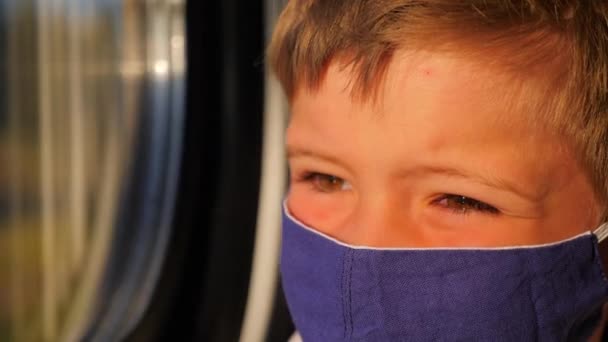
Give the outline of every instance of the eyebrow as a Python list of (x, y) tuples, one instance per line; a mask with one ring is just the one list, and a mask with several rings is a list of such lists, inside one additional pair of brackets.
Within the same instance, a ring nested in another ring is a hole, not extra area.
[(287, 159), (298, 157), (308, 157), (322, 159), (337, 164), (341, 164), (339, 160), (333, 156), (327, 155), (310, 150), (295, 147), (288, 145), (287, 148)]
[[(504, 190), (515, 194), (532, 202), (539, 202), (544, 198), (546, 194), (533, 194), (522, 189), (512, 182), (500, 177), (487, 177), (480, 174), (469, 172), (459, 168), (444, 166), (421, 165), (408, 169), (403, 170), (398, 173), (398, 177), (419, 178), (425, 175), (432, 174), (471, 180), (477, 183), (485, 185), (492, 188)], [(338, 158), (311, 150), (287, 145), (287, 159), (299, 157), (307, 157), (319, 159), (339, 165), (344, 165)]]
[(399, 175), (413, 177), (429, 174), (433, 174), (466, 179), (497, 189), (505, 190), (513, 193), (532, 202), (537, 202), (541, 201), (545, 194), (534, 194), (526, 191), (519, 187), (515, 183), (500, 177), (487, 177), (480, 174), (472, 173), (458, 168), (439, 166), (418, 166), (400, 173)]
[(286, 156), (287, 160), (292, 158), (303, 157), (307, 157), (311, 158), (318, 159), (337, 165), (345, 169), (350, 172), (352, 170), (348, 166), (344, 164), (341, 160), (335, 157), (330, 154), (326, 154), (322, 152), (315, 151), (308, 149), (300, 147), (293, 146), (288, 144), (286, 150)]

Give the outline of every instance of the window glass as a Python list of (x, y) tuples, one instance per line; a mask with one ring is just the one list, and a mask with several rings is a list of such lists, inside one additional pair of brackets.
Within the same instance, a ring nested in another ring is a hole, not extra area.
[(0, 0), (0, 185), (0, 341), (37, 341), (76, 340), (86, 336), (120, 338), (138, 320), (153, 288), (168, 237), (180, 151), (183, 102), (184, 45), (182, 1), (90, 0)]

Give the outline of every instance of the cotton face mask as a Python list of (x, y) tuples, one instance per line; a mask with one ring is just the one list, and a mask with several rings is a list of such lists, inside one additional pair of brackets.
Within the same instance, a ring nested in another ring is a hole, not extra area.
[(603, 306), (608, 296), (608, 283), (603, 272), (597, 245), (608, 232), (605, 224), (593, 233), (585, 233), (564, 241), (544, 245), (503, 248), (463, 249), (459, 248), (407, 249), (389, 249), (349, 246), (322, 234), (292, 218), (284, 204), (281, 267), (283, 286), (291, 315), (304, 341), (561, 341), (584, 340), (590, 336), (600, 321)]

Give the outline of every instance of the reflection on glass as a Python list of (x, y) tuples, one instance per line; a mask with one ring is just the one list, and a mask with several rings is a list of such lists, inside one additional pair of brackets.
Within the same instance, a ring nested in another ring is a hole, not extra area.
[[(182, 1), (90, 0), (0, 0), (0, 159), (2, 163), (0, 167), (0, 341), (51, 341), (80, 339), (99, 313), (104, 298), (99, 297), (117, 234), (121, 201), (127, 196), (140, 145), (146, 143), (140, 137), (157, 134), (158, 145), (148, 154), (158, 153), (157, 162), (177, 161), (171, 154), (180, 153), (171, 132), (147, 132), (148, 127), (164, 127), (161, 121), (180, 114), (179, 101), (163, 105), (162, 111), (145, 110), (149, 90), (165, 89), (160, 98), (170, 97), (171, 83), (183, 73), (183, 32), (172, 18), (177, 14), (181, 19)], [(167, 233), (156, 232), (153, 253), (161, 255)], [(173, 24), (159, 25), (150, 20), (155, 16)], [(161, 38), (147, 32), (152, 26), (162, 33)], [(149, 79), (163, 75), (162, 86)], [(158, 169), (161, 174), (175, 177), (171, 170)], [(158, 186), (165, 188), (176, 180), (169, 179)], [(149, 230), (169, 229), (158, 226)], [(156, 112), (157, 118), (147, 117)]]

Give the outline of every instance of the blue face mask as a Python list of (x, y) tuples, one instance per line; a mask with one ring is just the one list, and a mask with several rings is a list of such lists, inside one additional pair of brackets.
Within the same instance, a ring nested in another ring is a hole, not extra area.
[(304, 341), (562, 341), (581, 340), (590, 336), (600, 321), (602, 306), (608, 296), (608, 282), (602, 268), (598, 250), (598, 241), (606, 231), (606, 224), (594, 233), (586, 233), (562, 242), (528, 247), (464, 249), (456, 248), (424, 249), (387, 249), (350, 246), (324, 235), (295, 220), (284, 208), (281, 271), (284, 290), (292, 318)]

